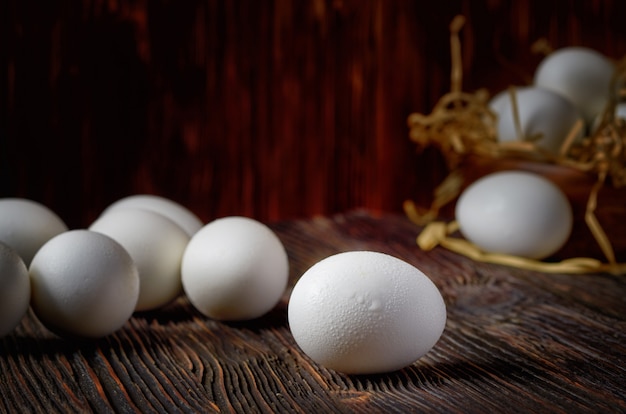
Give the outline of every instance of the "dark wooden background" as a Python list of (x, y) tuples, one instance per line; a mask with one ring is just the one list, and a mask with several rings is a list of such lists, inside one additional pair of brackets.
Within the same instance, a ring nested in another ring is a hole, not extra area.
[(411, 112), (429, 112), (439, 97), (449, 90), (449, 23), (457, 13), (468, 18), (462, 37), (466, 90), (488, 87), (491, 91), (526, 81), (541, 57), (530, 52), (532, 43), (544, 36), (553, 47), (588, 45), (616, 59), (626, 54), (626, 1), (514, 1), (325, 0), (51, 1), (44, 2), (5, 0), (0, 3), (0, 86), (0, 196), (28, 197), (49, 205), (72, 227), (88, 225), (107, 204), (132, 193), (155, 193), (185, 204), (206, 221), (221, 215), (242, 214), (266, 220), (302, 217), (362, 207), (399, 212), (405, 198), (426, 200), (433, 183), (441, 179), (440, 164), (430, 153), (419, 155), (409, 140), (406, 119)]

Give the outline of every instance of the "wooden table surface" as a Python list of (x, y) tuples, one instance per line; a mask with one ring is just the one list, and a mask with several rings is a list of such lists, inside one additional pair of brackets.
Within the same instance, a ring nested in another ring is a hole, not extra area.
[(0, 412), (221, 412), (232, 413), (277, 412), (323, 413), (328, 412), (466, 412), (470, 413), (533, 412), (626, 412), (626, 281), (625, 276), (545, 274), (494, 265), (476, 263), (441, 248), (428, 252), (420, 251), (414, 240), (420, 230), (401, 215), (356, 211), (334, 216), (271, 223), (290, 255), (291, 284), (317, 260), (341, 251), (368, 249), (388, 253), (414, 264), (432, 278), (442, 292), (448, 308), (448, 324), (439, 342), (427, 355), (406, 369), (383, 375), (350, 376), (330, 371), (313, 363), (296, 346), (286, 322), (288, 291), (277, 308), (258, 320), (238, 323), (224, 323), (207, 319), (192, 309), (184, 297), (162, 310), (137, 314), (117, 333), (101, 340), (78, 342), (53, 336), (30, 313), (13, 333), (0, 340)]

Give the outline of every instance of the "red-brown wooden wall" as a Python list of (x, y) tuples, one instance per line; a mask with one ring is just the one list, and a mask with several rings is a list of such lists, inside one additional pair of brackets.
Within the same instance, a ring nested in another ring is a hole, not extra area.
[(449, 22), (459, 13), (468, 19), (462, 34), (465, 90), (487, 87), (494, 92), (510, 84), (524, 83), (541, 57), (529, 51), (535, 41), (544, 36), (554, 48), (571, 45), (588, 45), (616, 59), (626, 54), (626, 1), (384, 0), (315, 0), (55, 1), (44, 2), (4, 0), (1, 9), (0, 197), (17, 196), (39, 200), (58, 212), (73, 227), (88, 225), (107, 204), (132, 193), (154, 193), (182, 202), (206, 221), (219, 216), (241, 214), (265, 220), (310, 216), (361, 207), (398, 212), (405, 198), (426, 200), (433, 184), (442, 176), (433, 154), (419, 155), (408, 138), (406, 119), (411, 112), (427, 112), (450, 87)]

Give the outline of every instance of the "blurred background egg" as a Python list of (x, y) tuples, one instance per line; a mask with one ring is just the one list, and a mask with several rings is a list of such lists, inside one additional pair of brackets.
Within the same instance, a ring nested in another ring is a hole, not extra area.
[(61, 234), (48, 241), (36, 254), (29, 269), (32, 287), (31, 305), (36, 315), (42, 323), (52, 331), (61, 335), (96, 338), (108, 335), (121, 328), (133, 314), (139, 292), (139, 277), (134, 262), (126, 250), (118, 243), (109, 237), (99, 233), (86, 230), (73, 230)]
[[(621, 102), (616, 105), (614, 112), (614, 117), (621, 119), (626, 123), (626, 102)], [(594, 120), (593, 125), (591, 129), (591, 133), (596, 132), (602, 121), (603, 113), (599, 113)]]
[(351, 374), (371, 374), (389, 372), (408, 366), (425, 354), (437, 343), (445, 327), (447, 316), (445, 303), (437, 287), (426, 275), (409, 263), (389, 255), (371, 251), (351, 251), (330, 256), (320, 261), (307, 270), (297, 282), (290, 296), (288, 308), (289, 325), (296, 344), (314, 361), (330, 369)]
[(46, 242), (53, 237), (69, 229), (59, 216), (46, 206), (32, 200), (19, 198), (1, 198), (0, 203), (0, 242), (4, 242), (15, 250), (20, 256), (27, 267), (38, 249)]
[[(519, 87), (515, 89), (515, 96), (522, 134), (525, 139), (538, 135), (542, 136), (535, 143), (542, 148), (553, 153), (557, 153), (563, 142), (573, 128), (576, 122), (582, 118), (580, 113), (572, 103), (562, 96), (552, 91), (530, 86), (532, 87)], [(520, 139), (515, 122), (513, 101), (509, 90), (505, 90), (493, 97), (489, 104), (491, 110), (497, 114), (497, 133), (499, 141), (516, 141)], [(582, 128), (579, 135), (582, 136)]]
[(486, 252), (507, 254), (535, 259), (546, 258), (560, 249), (566, 242), (571, 232), (573, 224), (573, 215), (571, 206), (565, 194), (554, 184), (538, 174), (522, 171), (504, 171), (490, 174), (479, 179), (466, 188), (457, 201), (455, 213), (460, 230), (464, 237)]
[(202, 221), (190, 210), (182, 205), (174, 201), (164, 197), (146, 194), (136, 194), (120, 199), (107, 207), (102, 214), (103, 215), (120, 208), (137, 208), (152, 211), (163, 215), (177, 224), (191, 236), (200, 229), (203, 225)]
[(181, 274), (180, 269), (182, 257), (190, 237), (179, 225), (161, 214), (148, 210), (128, 207), (114, 209), (102, 215), (88, 229), (107, 235), (122, 245), (128, 252), (137, 266), (140, 280), (140, 290), (136, 310), (143, 311), (159, 308), (171, 302), (182, 293)]
[(626, 120), (626, 102), (621, 102), (616, 105), (615, 108), (614, 116), (621, 119)]
[(552, 52), (541, 61), (535, 72), (534, 79), (535, 86), (554, 91), (570, 100), (581, 112), (586, 122), (591, 123), (596, 116), (604, 109), (611, 95), (610, 84), (616, 68), (613, 62), (602, 54), (592, 49), (581, 47), (565, 47)]
[(185, 251), (182, 264), (182, 281), (185, 293), (193, 306), (206, 316), (219, 320), (246, 320), (260, 317), (272, 309), (279, 301), (286, 289), (289, 275), (288, 256), (281, 241), (272, 230), (261, 222), (249, 218), (232, 216), (218, 219), (207, 224), (193, 236)]
[(0, 337), (9, 333), (19, 324), (29, 308), (31, 294), (30, 281), (28, 271), (23, 261), (16, 251), (4, 243), (0, 242)]

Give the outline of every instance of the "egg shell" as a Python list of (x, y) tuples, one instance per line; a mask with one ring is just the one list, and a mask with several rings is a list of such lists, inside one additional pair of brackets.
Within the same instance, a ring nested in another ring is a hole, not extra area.
[(159, 196), (147, 194), (138, 194), (123, 198), (113, 203), (106, 208), (101, 215), (104, 215), (112, 211), (122, 208), (137, 208), (147, 210), (161, 214), (173, 221), (186, 231), (189, 236), (193, 235), (203, 226), (203, 222), (190, 210), (182, 205), (172, 200)]
[(59, 216), (46, 206), (32, 200), (19, 198), (1, 198), (0, 203), (0, 240), (17, 251), (27, 267), (38, 249), (46, 242), (53, 237), (68, 230), (67, 226)]
[(411, 264), (390, 255), (369, 251), (351, 251), (337, 254), (323, 259), (307, 270), (297, 282), (291, 294), (288, 307), (289, 326), (296, 343), (314, 361), (330, 369), (351, 374), (368, 374), (390, 372), (408, 366), (428, 352), (438, 341), (444, 330), (446, 321), (446, 307), (439, 290), (429, 278)]
[[(624, 120), (626, 123), (626, 102), (621, 102), (616, 105), (614, 111), (614, 117), (620, 119)], [(591, 128), (591, 132), (596, 132), (598, 127), (599, 127), (602, 120), (603, 113), (599, 113), (595, 118)]]
[(29, 269), (32, 289), (31, 305), (37, 317), (52, 331), (61, 335), (95, 338), (109, 335), (122, 327), (132, 315), (136, 304), (139, 292), (139, 278), (137, 270), (128, 252), (118, 243), (106, 235), (86, 230), (72, 230), (56, 236), (43, 245), (34, 257)]
[(571, 206), (565, 194), (554, 184), (540, 175), (524, 171), (504, 171), (490, 174), (479, 179), (466, 188), (458, 199), (455, 209), (456, 220), (463, 236), (486, 252), (507, 254), (535, 259), (546, 258), (559, 250), (568, 240), (573, 224), (573, 215)]
[[(515, 92), (518, 114), (524, 139), (539, 134), (543, 135), (534, 143), (553, 154), (558, 152), (563, 142), (578, 120), (582, 120), (582, 116), (576, 107), (564, 97), (552, 91), (535, 87), (517, 87)], [(497, 126), (498, 140), (503, 142), (519, 140), (515, 122), (513, 102), (509, 91), (505, 90), (496, 95), (490, 102), (489, 106), (498, 115)], [(583, 134), (584, 128), (580, 130), (579, 139)]]
[(122, 245), (128, 252), (137, 266), (140, 280), (140, 290), (136, 310), (141, 311), (157, 309), (170, 303), (182, 293), (181, 272), (181, 260), (190, 237), (183, 229), (174, 222), (161, 214), (149, 210), (127, 207), (113, 210), (102, 216), (92, 223), (89, 229), (106, 235), (112, 238)]
[(16, 251), (7, 245), (0, 242), (0, 337), (4, 336), (11, 332), (19, 324), (29, 308), (31, 292), (29, 274), (26, 266), (21, 258)]
[(278, 303), (286, 288), (289, 274), (288, 256), (280, 240), (272, 230), (261, 222), (245, 217), (234, 216), (221, 218), (208, 223), (192, 237), (184, 253), (182, 264), (182, 281), (184, 290), (191, 304), (204, 315), (217, 320), (247, 320), (259, 317), (271, 310)]
[(615, 108), (615, 117), (617, 118), (624, 119), (626, 122), (626, 103), (622, 102), (623, 103), (618, 103)]
[(616, 69), (615, 64), (605, 56), (594, 50), (582, 47), (566, 47), (555, 51), (546, 56), (537, 67), (534, 77), (534, 84), (539, 87), (551, 90), (562, 95), (578, 107), (586, 121), (590, 123), (605, 107), (611, 95), (611, 81)]

